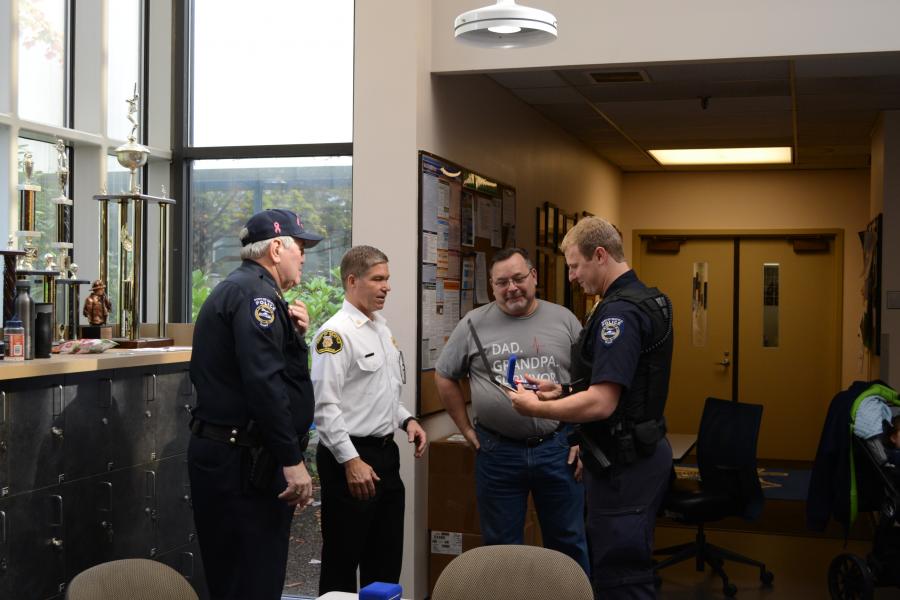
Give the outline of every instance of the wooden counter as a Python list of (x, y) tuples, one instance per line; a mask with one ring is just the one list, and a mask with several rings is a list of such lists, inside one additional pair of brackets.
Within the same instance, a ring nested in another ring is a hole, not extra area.
[(99, 354), (77, 354), (53, 355), (47, 359), (37, 359), (20, 362), (5, 360), (0, 361), (0, 381), (54, 375), (81, 373), (87, 373), (102, 370), (181, 363), (189, 362), (191, 357), (191, 347), (177, 347), (134, 350), (122, 349), (111, 349)]

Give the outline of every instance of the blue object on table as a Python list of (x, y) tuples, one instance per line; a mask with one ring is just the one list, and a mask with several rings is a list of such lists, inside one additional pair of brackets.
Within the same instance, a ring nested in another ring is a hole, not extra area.
[(359, 596), (359, 600), (400, 600), (402, 593), (402, 586), (398, 584), (379, 582), (374, 582), (360, 589)]

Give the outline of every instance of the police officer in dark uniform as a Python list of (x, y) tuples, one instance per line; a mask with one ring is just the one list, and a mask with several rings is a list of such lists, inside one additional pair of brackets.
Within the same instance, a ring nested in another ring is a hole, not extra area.
[(587, 499), (587, 533), (590, 543), (593, 585), (596, 599), (655, 599), (652, 553), (655, 518), (669, 484), (672, 461), (671, 449), (665, 437), (664, 407), (667, 395), (673, 343), (671, 302), (660, 290), (645, 287), (625, 261), (620, 234), (609, 222), (595, 217), (580, 220), (560, 244), (568, 263), (570, 280), (577, 280), (587, 294), (600, 294), (604, 300), (594, 309), (573, 351), (573, 384), (565, 386), (534, 380), (540, 388), (537, 394), (522, 389), (509, 394), (515, 408), (522, 414), (581, 424), (577, 428), (585, 470), (584, 477)]
[(311, 479), (302, 460), (315, 402), (308, 370), (308, 348), (303, 338), (309, 319), (305, 306), (299, 301), (289, 307), (281, 293), (299, 284), (305, 251), (323, 238), (304, 229), (299, 216), (288, 210), (273, 209), (254, 214), (240, 233), (242, 264), (214, 289), (200, 310), (195, 325), (190, 375), (197, 392), (197, 405), (193, 413), (188, 459), (194, 518), (209, 590), (213, 600), (280, 600), (285, 576), (290, 524), (296, 506), (306, 507), (312, 500)]

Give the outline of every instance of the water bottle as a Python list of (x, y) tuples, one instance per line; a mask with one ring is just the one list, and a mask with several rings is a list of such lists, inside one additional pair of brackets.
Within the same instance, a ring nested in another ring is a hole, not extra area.
[(15, 303), (15, 309), (24, 329), (25, 341), (25, 360), (32, 360), (34, 357), (34, 336), (35, 314), (34, 302), (30, 295), (30, 284), (26, 282), (20, 281), (16, 283), (17, 295)]
[(19, 319), (17, 314), (5, 323), (4, 330), (4, 339), (7, 355), (6, 360), (15, 361), (25, 361), (25, 334), (22, 322)]

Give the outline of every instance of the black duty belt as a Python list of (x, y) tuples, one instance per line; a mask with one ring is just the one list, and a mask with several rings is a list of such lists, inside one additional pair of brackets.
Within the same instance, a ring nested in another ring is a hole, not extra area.
[[(257, 448), (263, 445), (258, 432), (249, 432), (244, 428), (233, 426), (224, 426), (210, 423), (192, 416), (189, 426), (192, 433), (198, 437), (242, 447)], [(309, 435), (300, 435), (299, 444), (301, 452), (305, 452), (309, 443)]]
[(485, 426), (481, 422), (476, 425), (489, 434), (504, 442), (525, 446), (531, 448), (536, 447), (548, 440), (553, 438), (564, 428), (565, 424), (561, 422), (554, 431), (540, 436), (532, 436), (522, 439), (512, 438), (501, 434)]
[(364, 437), (350, 436), (351, 442), (357, 447), (363, 446), (366, 447), (384, 447), (393, 442), (393, 435), (388, 435), (386, 436), (366, 436)]
[(192, 433), (198, 437), (237, 446), (253, 448), (261, 446), (262, 443), (258, 435), (252, 434), (242, 427), (218, 425), (193, 417), (189, 425)]

